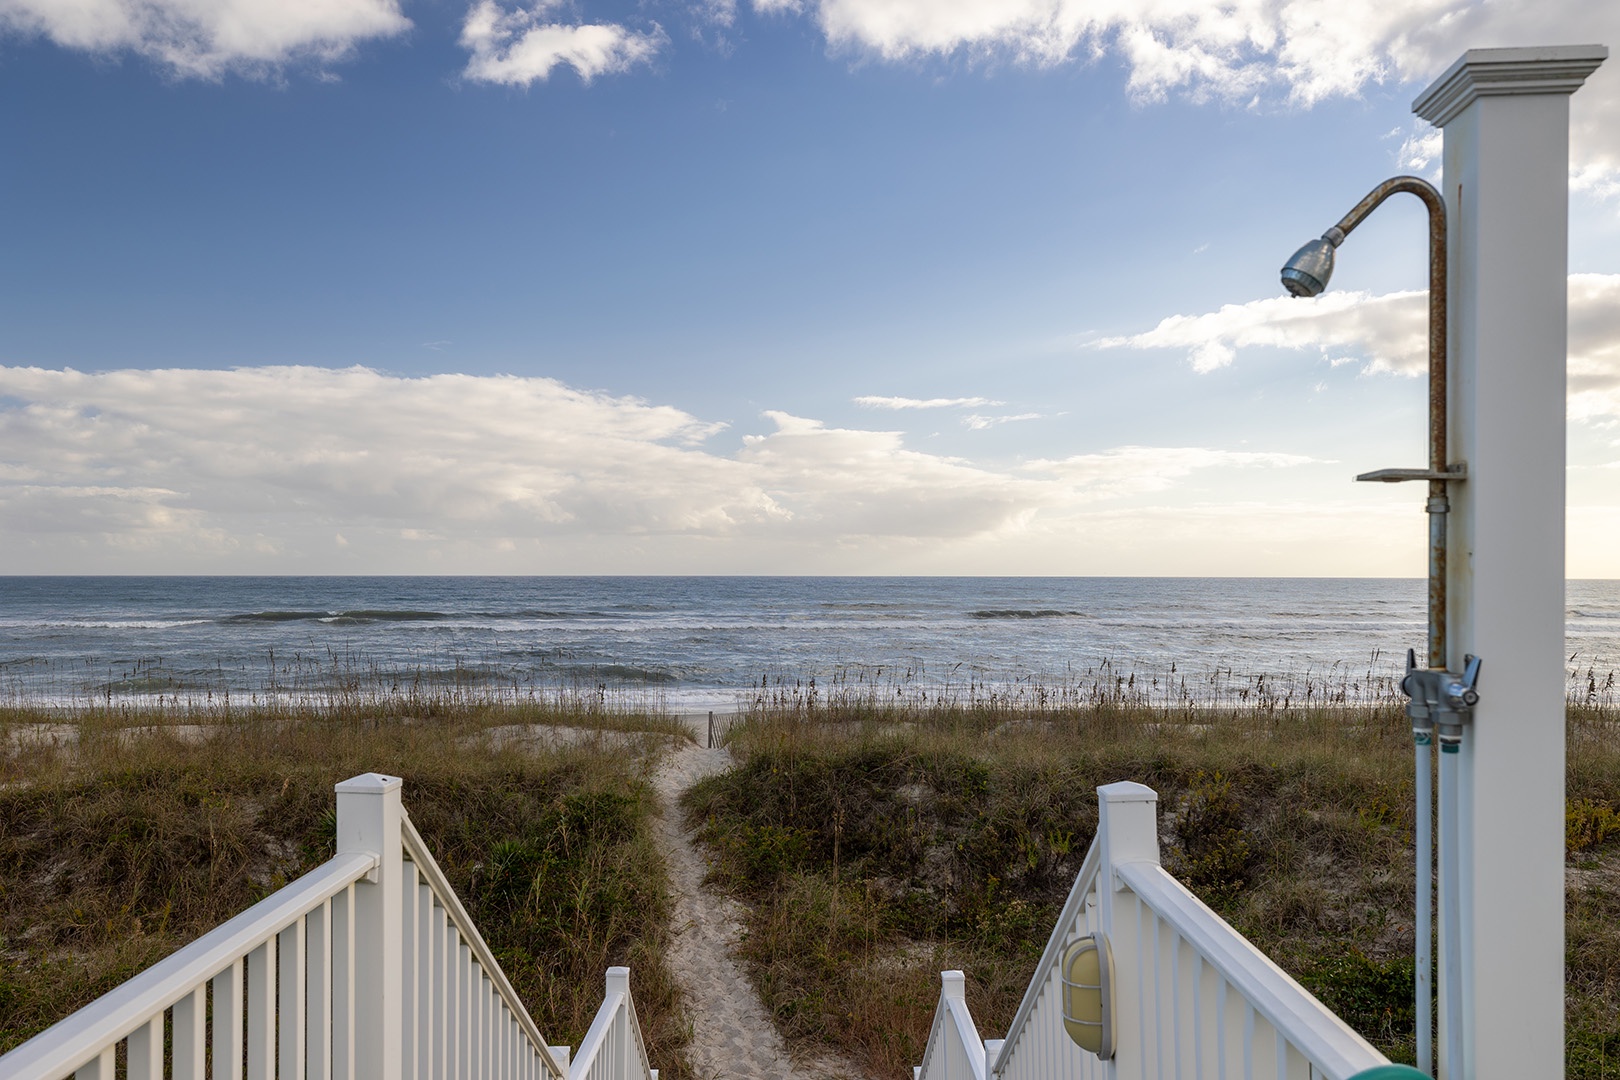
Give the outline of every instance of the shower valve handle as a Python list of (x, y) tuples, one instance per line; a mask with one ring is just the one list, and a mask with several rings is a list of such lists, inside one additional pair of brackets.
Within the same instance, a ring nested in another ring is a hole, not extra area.
[(1471, 720), (1473, 707), (1480, 701), (1477, 687), (1481, 666), (1481, 658), (1471, 655), (1466, 656), (1464, 669), (1461, 673), (1438, 669), (1426, 669), (1417, 667), (1415, 651), (1409, 649), (1407, 671), (1400, 688), (1408, 697), (1407, 715), (1412, 719), (1415, 731), (1426, 732), (1431, 725), (1439, 729), (1443, 749), (1454, 748), (1460, 742), (1463, 726)]

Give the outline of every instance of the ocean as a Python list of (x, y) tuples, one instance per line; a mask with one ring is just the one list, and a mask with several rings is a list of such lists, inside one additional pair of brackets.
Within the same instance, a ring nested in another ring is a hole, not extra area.
[[(895, 694), (1010, 692), (1123, 681), (1208, 702), (1260, 683), (1291, 699), (1336, 685), (1366, 697), (1388, 692), (1410, 646), (1423, 652), (1425, 619), (1423, 582), (1403, 579), (792, 577), (0, 577), (0, 700), (44, 703), (170, 697), (184, 700), (327, 693), (338, 687), (588, 687), (625, 701), (684, 711), (734, 708), (765, 687), (858, 688)], [(1620, 580), (1568, 582), (1567, 621), (1572, 691), (1605, 680), (1620, 663)]]

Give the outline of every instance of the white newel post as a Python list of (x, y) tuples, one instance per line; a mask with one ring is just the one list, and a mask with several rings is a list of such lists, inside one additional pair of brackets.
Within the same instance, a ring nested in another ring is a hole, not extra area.
[(615, 966), (607, 969), (605, 977), (605, 994), (610, 997), (615, 994), (623, 995), (620, 1007), (608, 1036), (612, 1050), (611, 1060), (615, 1062), (620, 1072), (619, 1077), (630, 1078), (633, 1074), (633, 1042), (628, 1021), (630, 1002), (629, 967)]
[(1467, 464), (1467, 480), (1451, 485), (1448, 667), (1460, 671), (1466, 653), (1481, 656), (1480, 699), (1460, 754), (1462, 1063), (1441, 1061), (1441, 1076), (1450, 1080), (1563, 1076), (1565, 399), (1566, 381), (1569, 97), (1608, 54), (1601, 46), (1470, 50), (1415, 101), (1414, 112), (1444, 129), (1444, 191), (1449, 217), (1450, 460)]
[(1136, 897), (1120, 902), (1126, 894), (1114, 871), (1126, 863), (1160, 863), (1157, 823), (1157, 792), (1136, 782), (1120, 782), (1098, 787), (1099, 813), (1098, 835), (1102, 844), (1098, 887), (1099, 921), (1115, 958), (1114, 1008), (1117, 1037), (1117, 1050), (1109, 1066), (1114, 1080), (1145, 1080), (1144, 1040), (1145, 1020), (1141, 1012), (1143, 974), (1137, 962), (1139, 926)]
[(361, 851), (381, 856), (374, 881), (363, 880), (355, 885), (355, 1080), (394, 1080), (401, 1075), (403, 1022), (402, 903), (403, 865), (401, 838), (401, 778), (368, 773), (337, 784), (337, 852)]

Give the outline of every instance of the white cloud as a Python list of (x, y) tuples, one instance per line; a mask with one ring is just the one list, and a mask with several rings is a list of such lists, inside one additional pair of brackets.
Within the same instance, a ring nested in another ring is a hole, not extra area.
[(1439, 129), (1425, 121), (1415, 119), (1395, 155), (1397, 167), (1404, 171), (1418, 174), (1438, 182), (1443, 144), (1443, 134)]
[[(862, 551), (916, 550), (1051, 527), (1092, 503), (1121, 494), (1119, 476), (1135, 477), (1131, 492), (1157, 491), (1197, 470), (1294, 464), (1293, 457), (1190, 449), (1113, 451), (1114, 468), (1093, 468), (1082, 457), (1011, 471), (909, 449), (900, 433), (832, 427), (784, 412), (766, 413), (766, 427), (729, 454), (709, 445), (724, 425), (639, 399), (578, 391), (549, 379), (450, 375), (402, 379), (366, 369), (281, 368), (81, 372), (0, 367), (0, 491), (0, 543), (13, 570), (115, 567), (128, 570), (318, 566), (336, 556), (361, 569), (410, 569), (450, 551), (530, 571), (563, 550), (579, 553), (576, 565), (601, 570), (667, 567), (676, 544), (713, 570), (782, 546), (853, 552), (845, 569), (871, 567)], [(107, 563), (119, 551), (135, 561)]]
[(1026, 470), (1059, 478), (1086, 492), (1092, 499), (1163, 491), (1198, 470), (1214, 468), (1282, 468), (1319, 463), (1316, 459), (1296, 454), (1231, 451), (1192, 447), (1162, 447), (1126, 446), (1099, 453), (1077, 455), (1058, 460), (1034, 460), (1025, 465)]
[[(756, 10), (808, 10), (832, 46), (893, 60), (958, 55), (972, 59), (1001, 58), (1040, 66), (1113, 54), (1129, 67), (1129, 91), (1140, 100), (1161, 100), (1173, 93), (1245, 104), (1267, 98), (1307, 107), (1329, 98), (1356, 95), (1370, 84), (1417, 85), (1437, 75), (1466, 47), (1620, 41), (1620, 4), (1599, 0), (1273, 0), (975, 0), (753, 0)], [(1620, 110), (1620, 66), (1610, 61), (1575, 98), (1572, 113), (1572, 155), (1578, 166), (1607, 178), (1593, 187), (1620, 183), (1620, 127), (1611, 120)]]
[(398, 35), (410, 27), (396, 0), (72, 0), (0, 0), (0, 31), (46, 37), (58, 46), (100, 54), (131, 52), (154, 59), (181, 77), (218, 78), (229, 70), (249, 75), (269, 75), (292, 61), (330, 63), (348, 56), (359, 42)]
[(668, 40), (656, 23), (651, 33), (638, 33), (616, 23), (566, 24), (550, 20), (553, 13), (560, 5), (559, 0), (540, 0), (531, 6), (507, 11), (494, 0), (480, 0), (469, 9), (461, 32), (461, 43), (471, 54), (463, 76), (476, 81), (523, 86), (548, 79), (553, 69), (564, 64), (571, 66), (585, 83), (599, 75), (621, 73), (640, 63), (648, 63)]
[(995, 416), (989, 416), (975, 413), (963, 418), (963, 424), (972, 430), (985, 430), (991, 427), (1007, 423), (1027, 421), (1044, 418), (1045, 414), (1026, 412), (1026, 413)]
[(970, 407), (1001, 406), (1004, 402), (981, 397), (937, 398), (923, 399), (900, 397), (867, 395), (854, 398), (854, 403), (863, 407), (896, 410), (919, 409), (930, 409), (954, 407)]
[[(1225, 306), (1212, 314), (1168, 316), (1151, 330), (1138, 334), (1106, 338), (1091, 344), (1098, 348), (1186, 348), (1194, 370), (1204, 374), (1233, 363), (1239, 349), (1257, 346), (1316, 350), (1329, 361), (1360, 360), (1368, 370), (1420, 375), (1427, 371), (1427, 293), (1419, 291), (1374, 295), (1359, 292), (1327, 293), (1313, 299), (1278, 297)], [(1568, 283), (1570, 418), (1579, 420), (1620, 419), (1620, 274), (1572, 274)]]
[(1569, 375), (1570, 389), (1569, 412), (1571, 419), (1606, 422), (1620, 421), (1620, 275), (1572, 274), (1569, 280), (1570, 321), (1569, 334)]
[(1426, 370), (1427, 309), (1424, 291), (1374, 295), (1363, 292), (1329, 292), (1312, 299), (1277, 297), (1224, 306), (1212, 314), (1167, 316), (1153, 329), (1139, 334), (1105, 338), (1091, 344), (1093, 348), (1186, 348), (1194, 370), (1204, 374), (1232, 364), (1239, 348), (1261, 346), (1299, 349), (1316, 348), (1330, 361), (1353, 357), (1364, 358), (1372, 369), (1415, 374)]

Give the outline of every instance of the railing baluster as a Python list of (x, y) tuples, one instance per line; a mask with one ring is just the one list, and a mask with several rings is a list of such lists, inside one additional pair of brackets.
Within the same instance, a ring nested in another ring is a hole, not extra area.
[(1269, 1019), (1255, 1010), (1254, 1015), (1253, 1065), (1251, 1075), (1256, 1080), (1271, 1080), (1280, 1066), (1276, 1059), (1277, 1033)]
[(148, 1022), (129, 1034), (127, 1042), (127, 1080), (163, 1080), (164, 1015), (160, 1012)]
[(406, 1080), (417, 1080), (417, 1044), (415, 1033), (418, 952), (416, 912), (418, 875), (414, 862), (405, 860), (402, 864), (401, 914), (400, 931), (402, 999), (401, 1003), (403, 1026), (400, 1032), (402, 1042), (400, 1064), (402, 1077)]
[(274, 1080), (274, 1060), (276, 1007), (275, 950), (272, 942), (267, 941), (253, 950), (248, 956), (246, 997), (247, 1039), (247, 1080)]
[(306, 998), (306, 933), (305, 918), (299, 918), (277, 936), (278, 1004), (278, 1077), (282, 1080), (305, 1080), (305, 1047), (307, 1015)]
[(437, 1080), (434, 1064), (435, 1027), (434, 1014), (434, 989), (438, 967), (438, 959), (434, 946), (433, 928), (437, 913), (430, 885), (424, 882), (418, 882), (417, 923), (419, 965), (416, 1001), (417, 1014), (411, 1018), (417, 1042), (417, 1056), (420, 1080)]
[(239, 959), (213, 978), (212, 1055), (212, 1075), (215, 1080), (241, 1080), (243, 1051), (243, 961)]
[(452, 1056), (453, 1050), (451, 1013), (453, 969), (449, 961), (449, 914), (436, 904), (433, 917), (433, 951), (435, 975), (433, 993), (433, 1023), (434, 1039), (433, 1056), (434, 1070), (432, 1080), (449, 1080), (453, 1074)]
[(1229, 1001), (1227, 980), (1221, 975), (1217, 988), (1218, 1046), (1219, 1080), (1228, 1080), (1232, 1053), (1239, 1039), (1233, 1037), (1233, 1021), (1236, 1014)]
[(1254, 1056), (1255, 1011), (1248, 1001), (1243, 1002), (1243, 1034), (1242, 1038), (1243, 1054), (1243, 1068), (1242, 1075), (1245, 1080), (1252, 1080), (1256, 1076)]
[(1282, 1031), (1276, 1031), (1275, 1036), (1276, 1076), (1278, 1080), (1288, 1080), (1288, 1046)]
[(305, 1059), (307, 1080), (331, 1080), (333, 1055), (332, 994), (333, 986), (332, 944), (333, 902), (329, 899), (306, 915), (305, 925), (307, 969), (306, 988)]
[(1166, 978), (1165, 983), (1170, 993), (1170, 1031), (1171, 1061), (1174, 1065), (1173, 1077), (1177, 1080), (1185, 1075), (1181, 1069), (1184, 1059), (1181, 1050), (1186, 1033), (1183, 1023), (1184, 1014), (1181, 1008), (1181, 937), (1169, 923), (1159, 923), (1165, 930), (1165, 966), (1170, 972), (1170, 978)]
[(471, 954), (469, 948), (460, 941), (460, 935), (456, 934), (457, 997), (456, 1008), (458, 1045), (457, 1050), (458, 1076), (467, 1080), (478, 1080), (472, 1069), (472, 1046), (473, 1036), (471, 1024), (472, 1013), (471, 1002)]
[(355, 981), (354, 900), (355, 886), (351, 885), (332, 898), (331, 912), (332, 960), (332, 1080), (353, 1080), (355, 1073)]
[(459, 1080), (463, 1077), (461, 1032), (459, 1023), (461, 974), (458, 935), (453, 922), (449, 922), (447, 913), (444, 948), (445, 965), (444, 996), (446, 1046), (445, 1051), (445, 1076), (451, 1080)]
[(481, 971), (469, 948), (468, 956), (470, 984), (469, 1003), (469, 1030), (471, 1035), (469, 1046), (470, 1074), (480, 1080), (487, 1074), (487, 1063), (485, 1059), (484, 1003)]
[(177, 1001), (173, 1008), (172, 1037), (173, 1080), (206, 1080), (206, 987), (198, 986), (189, 994)]
[(109, 1047), (98, 1055), (94, 1061), (87, 1063), (76, 1071), (74, 1075), (74, 1080), (115, 1080), (116, 1047)]

